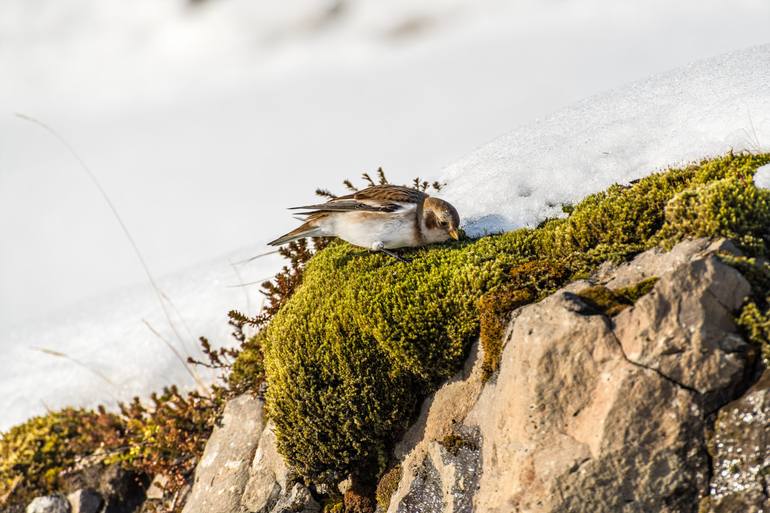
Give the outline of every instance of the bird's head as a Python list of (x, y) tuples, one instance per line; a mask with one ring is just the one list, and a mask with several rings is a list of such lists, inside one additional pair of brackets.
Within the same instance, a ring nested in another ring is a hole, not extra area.
[(450, 238), (457, 240), (459, 239), (459, 229), (460, 219), (457, 210), (449, 203), (438, 198), (427, 197), (423, 205), (423, 221), (426, 235), (430, 242), (442, 242)]

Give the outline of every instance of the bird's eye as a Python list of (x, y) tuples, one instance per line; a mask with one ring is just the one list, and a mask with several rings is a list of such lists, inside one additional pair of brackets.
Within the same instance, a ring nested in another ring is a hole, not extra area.
[(444, 228), (448, 226), (448, 225), (447, 221), (440, 221), (439, 224), (442, 228)]

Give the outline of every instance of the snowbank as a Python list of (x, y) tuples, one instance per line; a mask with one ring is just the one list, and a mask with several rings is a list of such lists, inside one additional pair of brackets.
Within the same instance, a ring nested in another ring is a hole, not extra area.
[(521, 127), (483, 147), (446, 169), (442, 177), (448, 184), (443, 195), (457, 207), (463, 217), (467, 233), (474, 235), (534, 225), (546, 218), (561, 215), (561, 205), (575, 202), (614, 183), (626, 183), (654, 170), (735, 150), (770, 150), (770, 44), (706, 60), (588, 99), (536, 122)]

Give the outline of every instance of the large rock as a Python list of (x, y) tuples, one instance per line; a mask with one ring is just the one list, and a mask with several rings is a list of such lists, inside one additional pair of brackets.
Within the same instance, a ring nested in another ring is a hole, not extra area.
[(262, 401), (255, 397), (245, 394), (226, 403), (221, 424), (214, 429), (196, 470), (192, 491), (183, 509), (184, 513), (232, 513), (240, 511), (240, 502), (249, 477), (249, 468), (264, 427)]
[[(714, 256), (717, 251), (737, 252), (730, 243), (699, 240), (682, 243), (669, 252), (654, 249), (619, 267), (604, 266), (590, 282), (575, 282), (537, 304), (528, 305), (515, 312), (507, 333), (499, 374), (483, 387), (473, 371), (460, 375), (427, 401), (417, 425), (408, 433), (399, 455), (404, 472), (388, 512), (643, 512), (694, 512), (709, 494), (710, 460), (706, 442), (714, 412), (736, 396), (745, 384), (751, 362), (750, 346), (741, 338), (732, 317), (751, 290), (744, 277)], [(614, 318), (607, 317), (579, 296), (581, 289), (600, 283), (616, 290), (652, 276), (660, 278), (651, 292)], [(462, 453), (460, 460), (447, 451), (459, 438)], [(747, 478), (759, 493), (761, 472)], [(746, 400), (756, 408), (759, 391)], [(759, 435), (751, 432), (746, 436), (756, 444)], [(751, 459), (746, 468), (756, 469), (758, 463)]]
[(734, 387), (742, 381), (748, 345), (740, 336), (734, 321), (734, 315), (751, 291), (750, 285), (737, 270), (721, 262), (715, 255), (711, 254), (678, 267), (658, 283), (652, 292), (639, 300), (634, 307), (621, 312), (615, 320), (615, 331), (627, 358), (636, 364), (652, 369), (681, 385), (713, 399), (709, 406), (714, 408), (724, 404), (726, 396), (734, 392)]

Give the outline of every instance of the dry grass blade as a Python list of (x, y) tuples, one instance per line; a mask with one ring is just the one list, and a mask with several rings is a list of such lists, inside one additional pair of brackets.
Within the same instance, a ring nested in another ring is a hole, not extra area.
[[(47, 348), (37, 347), (30, 348), (34, 351), (49, 355), (57, 358), (61, 358), (69, 361), (87, 370), (101, 379), (115, 389), (116, 385), (103, 373), (93, 366), (81, 361), (62, 352), (61, 352)], [(118, 398), (111, 392), (110, 392), (113, 398)]]
[(158, 337), (173, 353), (180, 362), (187, 372), (193, 379), (196, 383), (199, 389), (199, 392), (203, 394), (209, 394), (209, 390), (195, 370), (191, 368), (187, 361), (172, 344), (155, 329), (146, 319), (142, 319), (142, 321), (152, 333)]
[(97, 189), (110, 209), (121, 228), (125, 236), (132, 248), (144, 271), (156, 295), (162, 310), (171, 329), (182, 345), (184, 345), (183, 339), (177, 329), (172, 320), (162, 296), (162, 293), (144, 257), (113, 202), (95, 175), (85, 162), (75, 150), (73, 146), (66, 141), (58, 132), (44, 122), (30, 116), (16, 112), (16, 117), (34, 124), (45, 130), (62, 144), (79, 164), (90, 180)]

